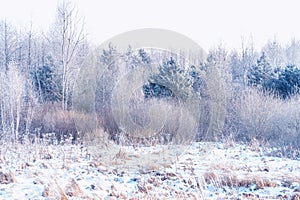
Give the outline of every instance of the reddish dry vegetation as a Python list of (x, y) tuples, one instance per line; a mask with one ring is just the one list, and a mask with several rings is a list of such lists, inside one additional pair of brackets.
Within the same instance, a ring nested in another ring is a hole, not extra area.
[(15, 183), (16, 181), (14, 174), (12, 172), (8, 171), (9, 172), (0, 172), (0, 184), (4, 184)]
[(257, 176), (239, 176), (239, 177), (233, 173), (231, 174), (224, 174), (220, 175), (213, 172), (208, 172), (203, 175), (203, 177), (206, 183), (211, 183), (216, 184), (220, 186), (238, 187), (242, 186), (247, 187), (252, 184), (255, 184), (258, 189), (261, 189), (265, 187), (277, 187), (278, 185), (277, 183), (266, 178), (261, 177)]

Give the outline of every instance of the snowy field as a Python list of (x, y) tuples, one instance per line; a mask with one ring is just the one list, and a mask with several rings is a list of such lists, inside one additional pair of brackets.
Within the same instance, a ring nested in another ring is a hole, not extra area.
[[(194, 143), (180, 156), (175, 156), (165, 146), (141, 147), (116, 147), (112, 148), (100, 146), (85, 147), (69, 145), (57, 146), (50, 146), (37, 144), (31, 145), (5, 145), (5, 148), (1, 148), (0, 161), (0, 199), (64, 199), (192, 199), (300, 199), (300, 160), (284, 158), (270, 156), (274, 150), (263, 149), (257, 145), (248, 146), (233, 144)], [(169, 160), (166, 158), (174, 158)]]

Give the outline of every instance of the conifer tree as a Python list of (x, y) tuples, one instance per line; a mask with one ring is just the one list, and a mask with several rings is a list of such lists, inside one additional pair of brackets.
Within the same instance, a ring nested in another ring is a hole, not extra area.
[(263, 86), (266, 82), (271, 76), (272, 69), (270, 65), (264, 52), (263, 52), (260, 58), (258, 59), (256, 64), (250, 67), (250, 69), (247, 75), (248, 80), (248, 84), (252, 86), (256, 87), (260, 89), (263, 89)]
[(159, 97), (157, 98), (166, 97), (170, 97), (174, 96), (184, 101), (193, 93), (193, 78), (187, 69), (181, 66), (171, 57), (168, 61), (164, 62), (159, 68), (159, 72), (156, 74), (152, 74), (149, 79), (149, 84), (143, 87), (146, 99), (148, 97)]

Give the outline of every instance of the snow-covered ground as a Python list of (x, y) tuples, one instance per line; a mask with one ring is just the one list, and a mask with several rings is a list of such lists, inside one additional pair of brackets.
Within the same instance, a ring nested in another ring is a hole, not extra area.
[[(161, 146), (145, 147), (100, 147), (95, 146), (85, 147), (69, 145), (58, 146), (36, 145), (6, 145), (1, 147), (0, 162), (0, 199), (300, 199), (300, 161), (285, 158), (266, 156), (271, 153), (255, 145), (249, 146), (230, 144), (194, 143), (183, 151), (179, 148)], [(178, 151), (182, 153), (179, 157)]]

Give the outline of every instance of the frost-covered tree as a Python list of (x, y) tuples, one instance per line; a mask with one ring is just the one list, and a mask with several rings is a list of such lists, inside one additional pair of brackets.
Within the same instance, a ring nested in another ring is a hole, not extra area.
[(265, 85), (264, 86), (265, 90), (275, 94), (275, 96), (284, 99), (290, 98), (292, 96), (296, 94), (299, 94), (300, 88), (300, 69), (293, 65), (289, 65), (282, 69), (278, 68), (274, 70), (271, 77), (267, 80)]
[(158, 67), (159, 72), (151, 75), (149, 78), (149, 84), (143, 86), (143, 90), (146, 98), (154, 97), (158, 98), (165, 97), (170, 97), (174, 96), (184, 101), (193, 94), (193, 86), (194, 80), (188, 70), (186, 70), (184, 66), (180, 66), (171, 56), (170, 60), (165, 61), (162, 65)]
[(71, 96), (75, 78), (78, 70), (79, 64), (77, 59), (81, 54), (84, 49), (81, 45), (85, 45), (85, 39), (84, 24), (83, 20), (79, 17), (78, 13), (73, 3), (67, 0), (62, 0), (57, 8), (57, 13), (55, 22), (49, 34), (48, 41), (51, 43), (49, 44), (52, 51), (52, 56), (55, 61), (55, 65), (58, 67), (57, 72), (61, 77), (62, 91), (62, 96), (61, 101), (63, 109), (67, 109), (70, 102), (70, 98)]
[(265, 53), (263, 52), (262, 54), (255, 65), (251, 66), (247, 74), (248, 82), (249, 85), (262, 89), (267, 80), (270, 79), (272, 71), (272, 67), (269, 63)]
[(253, 65), (254, 65), (257, 60), (259, 56), (255, 50), (254, 42), (252, 38), (248, 41), (243, 37), (242, 36), (241, 49), (241, 62), (242, 68), (246, 70)]
[(99, 54), (97, 60), (98, 58), (99, 65), (96, 67), (100, 67), (105, 72), (97, 79), (96, 96), (96, 109), (100, 116), (102, 125), (105, 131), (111, 134), (115, 134), (120, 130), (116, 124), (112, 115), (112, 110), (111, 106), (112, 98), (112, 93), (120, 74), (119, 60), (122, 55), (118, 52), (116, 47), (110, 43), (107, 49), (100, 50)]
[(297, 93), (299, 93), (300, 79), (300, 70), (294, 65), (288, 65), (285, 67), (278, 67), (273, 69), (269, 63), (264, 53), (262, 53), (261, 57), (258, 59), (256, 64), (252, 66), (248, 72), (248, 81), (249, 85), (253, 86), (264, 92), (270, 93), (275, 95), (275, 97), (279, 97), (283, 99), (288, 98)]
[(231, 51), (229, 63), (231, 69), (232, 77), (232, 81), (237, 83), (244, 84), (245, 68), (242, 63), (241, 57), (239, 55), (237, 51), (233, 51), (232, 53)]
[(226, 111), (229, 106), (228, 101), (231, 97), (232, 87), (231, 82), (232, 84), (231, 68), (230, 70), (229, 63), (228, 54), (226, 50), (223, 46), (219, 46), (219, 47), (210, 51), (207, 59), (206, 66), (206, 78), (207, 86), (209, 97), (209, 103), (210, 109), (209, 113), (210, 119), (209, 126), (207, 132), (207, 140), (216, 141), (220, 139), (220, 137), (224, 130), (224, 125), (226, 117)]
[(295, 39), (292, 39), (290, 43), (291, 44), (288, 44), (285, 50), (286, 51), (286, 55), (287, 65), (291, 65), (300, 66), (300, 42)]
[(14, 27), (5, 20), (4, 21), (0, 21), (0, 65), (4, 67), (5, 70), (8, 70), (8, 68), (11, 62), (15, 60), (16, 55), (19, 48), (18, 41), (18, 36), (17, 32)]
[(38, 67), (36, 70), (32, 71), (32, 79), (33, 85), (35, 90), (38, 95), (40, 102), (56, 102), (61, 100), (61, 86), (60, 81), (54, 72), (54, 67), (52, 61), (51, 63), (51, 58), (47, 58), (48, 62), (46, 62), (44, 66)]
[(280, 45), (276, 39), (272, 40), (274, 41), (269, 41), (262, 49), (262, 50), (268, 58), (268, 60), (270, 64), (273, 68), (280, 67), (284, 67), (286, 62), (286, 59), (284, 50), (281, 45)]
[[(129, 46), (126, 52), (119, 52), (115, 46), (110, 43), (107, 49), (102, 49), (99, 56), (99, 66), (97, 67), (103, 68), (104, 72), (97, 80), (96, 99), (96, 108), (99, 115), (101, 119), (101, 122), (105, 130), (113, 136), (120, 131), (119, 126), (115, 123), (114, 118), (112, 111), (112, 99), (114, 90), (118, 90), (116, 88), (117, 83), (128, 74), (129, 74), (136, 69), (150, 63), (151, 61), (150, 57), (146, 51), (142, 49), (135, 50)], [(126, 88), (126, 86), (123, 87)]]
[(121, 56), (124, 60), (126, 64), (126, 68), (125, 71), (128, 72), (135, 69), (141, 68), (150, 64), (152, 61), (149, 54), (143, 49), (136, 49), (138, 50), (133, 49), (129, 44), (129, 46), (126, 52)]
[(15, 66), (10, 65), (7, 73), (1, 72), (0, 77), (1, 77), (0, 88), (1, 92), (0, 97), (1, 121), (1, 125), (3, 136), (12, 141), (16, 141), (19, 139), (20, 129), (20, 125), (23, 108), (25, 104), (24, 91), (25, 93), (25, 80), (23, 75), (21, 74), (19, 69)]
[(278, 77), (278, 81), (276, 89), (277, 93), (283, 98), (287, 98), (297, 93), (299, 93), (300, 85), (300, 69), (295, 66), (291, 65), (290, 65), (286, 67), (280, 72), (280, 73)]

